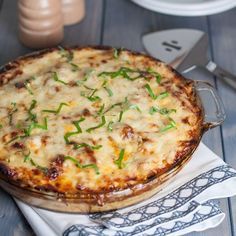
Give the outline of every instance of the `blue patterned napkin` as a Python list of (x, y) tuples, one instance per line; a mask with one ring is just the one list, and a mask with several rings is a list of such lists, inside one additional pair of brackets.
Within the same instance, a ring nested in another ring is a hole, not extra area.
[(148, 200), (134, 206), (111, 212), (86, 215), (65, 214), (52, 212), (29, 206), (17, 200), (16, 201), (37, 235), (52, 235), (75, 236), (84, 235), (88, 236), (93, 235), (105, 236), (112, 235), (116, 236), (147, 235), (158, 235), (162, 236), (169, 235), (182, 235), (194, 231), (199, 231), (218, 226), (223, 220), (225, 215), (220, 209), (217, 201), (212, 199), (228, 197), (236, 195), (236, 171), (224, 162), (203, 144), (201, 144), (190, 161), (168, 184), (163, 190)]

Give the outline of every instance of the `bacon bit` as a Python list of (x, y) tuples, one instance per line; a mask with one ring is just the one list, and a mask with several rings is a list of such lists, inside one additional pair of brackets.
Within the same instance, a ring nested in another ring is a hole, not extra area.
[(67, 120), (72, 118), (69, 116), (62, 116), (62, 119)]
[(41, 142), (43, 145), (44, 146), (48, 145), (47, 144), (47, 142), (50, 137), (50, 136), (45, 135), (41, 137)]
[(47, 176), (50, 180), (54, 180), (59, 176), (61, 171), (59, 169), (55, 167), (50, 167), (52, 168), (49, 168), (47, 172)]
[(85, 116), (91, 116), (91, 115), (90, 111), (86, 108), (82, 111), (82, 115)]
[(132, 127), (128, 125), (127, 125), (122, 129), (121, 134), (122, 132), (122, 138), (125, 139), (132, 139), (134, 136), (134, 131)]
[(77, 83), (75, 81), (71, 81), (67, 84), (71, 87), (73, 87), (77, 86)]
[(107, 64), (107, 60), (104, 59), (100, 61), (105, 64), (106, 62)]
[(85, 147), (84, 150), (90, 159), (91, 162), (96, 164), (97, 161), (95, 157), (94, 152), (91, 148), (87, 147)]
[(25, 147), (23, 143), (18, 142), (14, 142), (16, 143), (12, 144), (12, 147), (18, 149), (23, 149)]
[(186, 124), (190, 125), (189, 118), (190, 117), (186, 117), (182, 119), (182, 122)]
[(20, 89), (25, 87), (25, 83), (21, 81), (22, 82), (16, 82), (15, 85), (16, 88)]
[(61, 88), (57, 86), (55, 87), (54, 87), (56, 92), (58, 92), (62, 89)]

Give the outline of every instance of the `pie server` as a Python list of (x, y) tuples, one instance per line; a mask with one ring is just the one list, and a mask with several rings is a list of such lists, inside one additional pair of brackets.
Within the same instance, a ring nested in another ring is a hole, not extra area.
[(171, 65), (175, 68), (181, 73), (186, 73), (198, 67), (204, 68), (216, 76), (224, 81), (235, 89), (236, 89), (236, 76), (229, 72), (223, 69), (217, 65), (207, 57), (208, 41), (207, 35), (203, 32), (198, 30), (188, 29), (171, 29), (147, 34), (142, 37), (143, 43), (145, 48), (149, 54)]

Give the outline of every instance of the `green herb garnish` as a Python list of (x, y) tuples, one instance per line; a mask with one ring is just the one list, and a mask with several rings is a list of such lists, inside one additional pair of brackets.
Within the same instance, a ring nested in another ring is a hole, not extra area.
[(4, 127), (2, 126), (4, 125), (0, 124), (0, 129)]
[(92, 89), (86, 86), (85, 85), (86, 88), (92, 90), (92, 92), (88, 95), (84, 94), (86, 93), (82, 91), (80, 94), (81, 94), (81, 96), (85, 97), (89, 100), (93, 102), (102, 99), (98, 96), (95, 96), (95, 93), (99, 90), (97, 89)]
[(69, 51), (60, 46), (57, 47), (60, 49), (59, 53), (60, 53), (62, 57), (66, 58), (67, 62), (71, 62), (73, 60), (73, 56), (74, 56), (72, 51)]
[(76, 166), (81, 169), (89, 168), (93, 168), (95, 170), (96, 174), (100, 174), (98, 167), (96, 164), (87, 164), (83, 165), (76, 159), (70, 156), (65, 156), (64, 158), (65, 160), (69, 160), (75, 163)]
[(153, 114), (157, 112), (161, 114), (162, 115), (168, 115), (174, 112), (176, 113), (176, 109), (172, 109), (162, 108), (160, 109), (156, 107), (152, 106), (149, 110), (149, 114), (153, 115)]
[(17, 103), (13, 102), (11, 104), (12, 107), (9, 113), (9, 125), (12, 125), (13, 115), (13, 114), (17, 112), (19, 110), (16, 108), (16, 104)]
[(111, 89), (107, 87), (104, 87), (104, 88), (108, 94), (110, 98), (112, 95), (113, 97), (113, 93)]
[(102, 116), (101, 121), (101, 123), (96, 126), (90, 128), (85, 131), (89, 133), (90, 133), (94, 130), (99, 128), (105, 125), (106, 123), (106, 121), (105, 116)]
[(39, 123), (33, 121), (28, 127), (27, 129), (24, 129), (24, 133), (25, 135), (21, 137), (26, 137), (30, 136), (31, 133), (33, 129), (39, 129), (46, 130), (48, 129), (47, 122), (47, 117), (44, 118), (44, 122), (43, 124), (39, 124)]
[(56, 114), (59, 114), (63, 106), (70, 106), (66, 103), (60, 103), (60, 104), (56, 110), (42, 110), (42, 112), (52, 113)]
[(176, 127), (176, 123), (170, 116), (169, 119), (169, 124), (168, 124), (164, 127), (160, 129), (160, 132), (164, 132), (168, 130)]
[(117, 77), (120, 76), (126, 79), (133, 81), (142, 77), (143, 77), (143, 73), (139, 71), (134, 70), (130, 68), (125, 67), (121, 67), (118, 71), (108, 72), (103, 72), (98, 75), (99, 77), (102, 76), (110, 76), (112, 79)]
[(30, 82), (28, 81), (27, 81), (24, 83), (25, 87), (31, 95), (33, 95), (33, 91), (32, 91)]
[(113, 57), (116, 59), (118, 59), (119, 55), (119, 53), (118, 49), (114, 48), (113, 49)]
[(114, 123), (115, 122), (111, 121), (109, 122), (107, 127), (108, 131), (112, 131), (113, 129), (113, 127), (112, 127)]
[(35, 167), (41, 171), (45, 173), (43, 174), (47, 174), (48, 173), (48, 169), (47, 167), (43, 167), (35, 163), (35, 161), (30, 157), (31, 153), (30, 151), (26, 154), (23, 153), (24, 157), (24, 162), (30, 161), (28, 162), (32, 163), (30, 164)]
[(160, 94), (156, 96), (156, 99), (161, 99), (165, 98), (169, 96), (169, 93), (165, 91), (166, 92), (161, 92)]
[(32, 110), (36, 107), (37, 101), (36, 100), (32, 100), (30, 107), (28, 110), (28, 114), (29, 116), (26, 120), (26, 121), (30, 120), (36, 122), (37, 116), (36, 114), (32, 113)]
[(162, 78), (160, 74), (156, 72), (151, 68), (148, 68), (147, 71), (148, 73), (156, 77), (156, 81), (159, 85), (160, 83)]
[(157, 95), (155, 95), (149, 84), (147, 84), (144, 86), (152, 99), (154, 100), (158, 99), (162, 99), (168, 96), (170, 94), (167, 92), (163, 92)]
[(69, 63), (72, 67), (72, 71), (74, 72), (79, 70), (79, 66), (71, 62)]
[(74, 144), (74, 149), (79, 149), (85, 147), (87, 147), (93, 150), (97, 150), (101, 148), (103, 146), (101, 145), (90, 145), (86, 143), (84, 143), (76, 144), (78, 143)]
[(113, 162), (118, 166), (119, 169), (121, 169), (125, 166), (124, 165), (122, 162), (124, 157), (125, 151), (125, 149), (121, 149), (121, 150), (119, 154), (119, 158)]
[(52, 76), (54, 81), (61, 83), (65, 85), (68, 85), (68, 83), (64, 81), (59, 79), (57, 72), (52, 72), (53, 75)]
[(74, 126), (76, 127), (77, 131), (72, 132), (68, 132), (64, 135), (64, 139), (66, 143), (67, 144), (69, 144), (70, 143), (69, 138), (70, 137), (77, 134), (82, 133), (82, 130), (80, 126), (80, 123), (84, 121), (86, 119), (82, 117), (83, 118), (81, 118), (77, 121), (73, 121)]
[(138, 111), (138, 112), (142, 113), (142, 112), (138, 105), (134, 104), (131, 104), (129, 107), (129, 109), (133, 109)]
[(149, 94), (151, 98), (155, 100), (157, 98), (150, 86), (151, 85), (147, 84), (143, 87), (145, 87)]
[(120, 111), (119, 116), (118, 122), (121, 122), (124, 112), (125, 111)]
[(105, 107), (105, 104), (103, 104), (99, 109), (97, 113), (99, 117), (101, 115), (102, 115), (103, 112)]

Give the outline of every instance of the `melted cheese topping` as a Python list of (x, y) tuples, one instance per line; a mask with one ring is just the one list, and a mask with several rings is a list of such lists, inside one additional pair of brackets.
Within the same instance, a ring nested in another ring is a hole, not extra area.
[[(194, 104), (195, 98), (188, 97), (192, 94), (192, 85), (187, 84), (165, 65), (143, 55), (136, 55), (124, 50), (119, 52), (118, 58), (114, 58), (114, 49), (104, 50), (86, 48), (72, 51), (56, 50), (35, 58), (23, 60), (20, 65), (22, 72), (0, 87), (0, 139), (0, 162), (17, 173), (14, 178), (28, 184), (33, 187), (47, 185), (53, 186), (54, 191), (73, 193), (80, 190), (87, 191), (109, 191), (113, 189), (121, 189), (144, 181), (151, 176), (157, 175), (180, 159), (190, 150), (189, 143), (197, 137), (196, 133), (199, 127), (199, 108)], [(147, 88), (147, 83), (156, 97), (153, 98)], [(128, 73), (107, 73), (103, 72), (118, 72), (123, 70)], [(67, 141), (64, 136), (69, 133)], [(159, 84), (157, 77), (162, 79)], [(129, 77), (137, 79), (130, 81)], [(155, 111), (151, 112), (153, 106)]]

